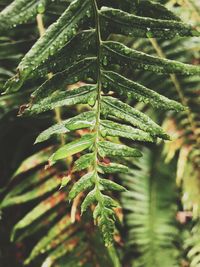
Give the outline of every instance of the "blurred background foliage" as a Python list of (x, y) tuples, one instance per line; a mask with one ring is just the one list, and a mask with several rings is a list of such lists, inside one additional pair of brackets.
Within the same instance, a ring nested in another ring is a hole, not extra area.
[[(1, 202), (0, 237), (0, 267), (15, 267), (22, 266), (24, 261), (30, 267), (66, 266), (74, 267), (83, 266), (120, 266), (118, 261), (122, 262), (122, 267), (158, 267), (162, 266), (199, 267), (200, 263), (200, 110), (200, 76), (186, 77), (168, 76), (161, 75), (157, 76), (139, 71), (135, 71), (128, 74), (141, 83), (159, 92), (188, 106), (188, 110), (181, 113), (166, 112), (161, 114), (152, 110), (149, 105), (134, 102), (130, 103), (153, 117), (172, 137), (172, 141), (155, 145), (146, 145), (142, 148), (144, 157), (138, 160), (125, 162), (130, 166), (129, 174), (119, 176), (120, 182), (130, 190), (118, 196), (122, 204), (123, 210), (117, 210), (118, 218), (118, 230), (115, 235), (116, 247), (118, 258), (115, 251), (107, 250), (104, 246), (98, 231), (91, 221), (91, 215), (89, 211), (80, 220), (79, 199), (70, 206), (66, 201), (66, 189), (60, 187), (63, 176), (67, 178), (70, 162), (60, 163), (53, 167), (45, 168), (50, 153), (56, 145), (60, 143), (60, 138), (53, 138), (42, 144), (32, 146), (35, 139), (41, 131), (45, 129), (58, 119), (52, 111), (35, 117), (17, 117), (19, 107), (28, 102), (29, 95), (41, 81), (25, 83), (26, 89), (12, 95), (0, 96), (0, 198)], [(19, 26), (0, 37), (0, 92), (5, 81), (13, 75), (16, 67), (23, 56), (39, 37), (36, 19)], [(199, 40), (195, 37), (170, 40), (138, 39), (116, 35), (111, 35), (111, 40), (119, 40), (128, 46), (150, 54), (198, 65), (200, 60), (200, 51)], [(200, 4), (198, 0), (159, 0), (168, 8), (188, 23), (200, 28)], [(70, 1), (62, 0), (57, 0), (50, 3), (44, 15), (44, 24), (46, 28), (61, 15)], [(62, 110), (61, 115), (63, 119), (71, 116), (76, 110)], [(0, 6), (1, 10), (12, 1), (6, 0), (0, 0)], [(66, 135), (67, 141), (71, 140), (74, 133)]]

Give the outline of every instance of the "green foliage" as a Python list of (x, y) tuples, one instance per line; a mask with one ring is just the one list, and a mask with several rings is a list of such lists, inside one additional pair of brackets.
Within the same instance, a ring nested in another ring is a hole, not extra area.
[(178, 252), (175, 246), (175, 242), (178, 238), (178, 231), (175, 224), (174, 219), (176, 212), (176, 205), (173, 204), (176, 196), (175, 191), (175, 183), (171, 172), (169, 166), (163, 165), (158, 160), (157, 156), (152, 153), (148, 150), (144, 150), (143, 157), (132, 163), (132, 167), (128, 174), (123, 175), (123, 183), (128, 188), (127, 192), (123, 193), (121, 198), (123, 206), (127, 213), (125, 216), (125, 220), (128, 230), (128, 236), (127, 245), (129, 248), (133, 266), (146, 266), (150, 267), (157, 266), (179, 266), (178, 261)]
[[(183, 228), (189, 228), (188, 236), (183, 236), (183, 253), (188, 253), (187, 261), (184, 260), (182, 264), (188, 264), (188, 266), (198, 266), (198, 241), (194, 241), (198, 231), (199, 205), (199, 161), (199, 102), (200, 104), (198, 95), (200, 82), (199, 75), (191, 77), (179, 76), (180, 75), (167, 77), (165, 76), (157, 77), (151, 77), (151, 75), (142, 72), (136, 73), (136, 78), (142, 81), (146, 86), (155, 88), (156, 92), (163, 92), (166, 96), (170, 96), (188, 106), (187, 110), (177, 114), (171, 113), (165, 120), (164, 126), (172, 137), (173, 142), (166, 143), (164, 152), (167, 154), (167, 161), (176, 159), (176, 152), (179, 152), (179, 156), (177, 160), (177, 183), (181, 190), (181, 199), (183, 207), (181, 207), (180, 218), (181, 223), (185, 223), (190, 216), (195, 225), (194, 229), (185, 224)], [(191, 59), (198, 64), (199, 53), (198, 40), (193, 38), (194, 39), (179, 39), (172, 41), (167, 41), (151, 39), (146, 41), (132, 40), (134, 48), (150, 53), (157, 54), (162, 57), (166, 57), (171, 59), (189, 61)], [(194, 253), (190, 253), (189, 250), (194, 251)]]
[(200, 232), (199, 224), (199, 220), (197, 220), (191, 228), (191, 226), (189, 227), (190, 231), (191, 232), (187, 231), (184, 234), (185, 241), (184, 246), (187, 252), (187, 258), (189, 261), (191, 267), (195, 267), (199, 265), (200, 261), (200, 253), (199, 238), (199, 230)]
[[(150, 38), (171, 39), (176, 36), (187, 37), (199, 36), (199, 32), (191, 26), (184, 23), (176, 16), (162, 5), (147, 1), (109, 1), (85, 0), (70, 1), (69, 6), (59, 13), (59, 18), (53, 23), (24, 56), (17, 68), (17, 74), (6, 82), (4, 89), (7, 94), (16, 94), (18, 90), (25, 91), (31, 81), (36, 85), (32, 89), (30, 102), (21, 110), (20, 114), (25, 116), (38, 115), (62, 107), (70, 109), (80, 108), (75, 116), (70, 114), (67, 120), (57, 120), (57, 123), (41, 133), (36, 140), (36, 144), (48, 140), (54, 135), (69, 133), (71, 137), (49, 157), (50, 164), (73, 156), (74, 163), (66, 183), (57, 181), (44, 181), (42, 190), (34, 189), (29, 192), (23, 192), (15, 188), (17, 194), (11, 192), (3, 201), (1, 207), (4, 208), (14, 204), (28, 202), (47, 195), (53, 192), (54, 208), (67, 198), (74, 201), (81, 196), (82, 203), (81, 208), (82, 213), (86, 212), (87, 208), (94, 205), (93, 216), (95, 221), (101, 229), (106, 246), (112, 246), (115, 229), (116, 214), (115, 210), (118, 205), (113, 198), (113, 191), (126, 191), (121, 184), (111, 180), (107, 174), (122, 172), (127, 172), (128, 168), (123, 161), (128, 157), (139, 157), (143, 155), (138, 148), (138, 143), (155, 142), (160, 139), (165, 140), (170, 138), (159, 125), (146, 114), (132, 107), (131, 100), (140, 103), (149, 103), (154, 109), (173, 110), (179, 112), (183, 111), (187, 112), (186, 103), (181, 104), (151, 89), (156, 87), (145, 84), (146, 79), (149, 84), (162, 80), (164, 75), (171, 74), (181, 75), (185, 80), (187, 75), (200, 75), (200, 67), (183, 63), (178, 60), (163, 58), (153, 55), (151, 51), (143, 52), (111, 37), (119, 34), (131, 38)], [(136, 235), (144, 230), (151, 233), (147, 240), (145, 235), (139, 235), (134, 242), (138, 247), (140, 255), (148, 247), (148, 253), (142, 255), (138, 261), (139, 266), (147, 266), (160, 265), (157, 253), (162, 245), (166, 248), (166, 265), (172, 265), (168, 252), (172, 239), (167, 238), (171, 230), (174, 234), (174, 227), (168, 227), (168, 221), (171, 215), (167, 213), (163, 215), (161, 208), (153, 204), (153, 209), (158, 209), (158, 221), (160, 214), (162, 223), (158, 223), (162, 229), (160, 239), (153, 241), (157, 222), (152, 221), (151, 207), (147, 208), (148, 204), (144, 201), (141, 203), (144, 214), (137, 213), (138, 223), (140, 227)], [(49, 7), (51, 1), (34, 1), (16, 0), (1, 12), (0, 23), (0, 32), (12, 29), (26, 22), (31, 22), (36, 15), (41, 16)], [(71, 253), (74, 248), (74, 244), (79, 244), (77, 255), (82, 255), (84, 250), (80, 241), (83, 234), (77, 234), (75, 243), (71, 241), (66, 232), (61, 238), (57, 248), (51, 252), (50, 258), (45, 259), (53, 264), (67, 252)], [(20, 231), (35, 223), (52, 208), (42, 201), (37, 206), (15, 225), (12, 237), (13, 241)], [(147, 194), (151, 192), (150, 181), (144, 169), (145, 174), (139, 186), (133, 184), (134, 195), (140, 194), (140, 200), (147, 200)], [(161, 191), (157, 201), (168, 202), (165, 198), (168, 193)], [(61, 186), (67, 186), (68, 196), (56, 190)], [(73, 175), (77, 176), (74, 183), (68, 191), (69, 180)], [(49, 242), (48, 238), (36, 246), (36, 251), (44, 243)], [(136, 70), (140, 76), (135, 79), (132, 75)], [(47, 236), (51, 236), (56, 228), (52, 228)], [(33, 250), (31, 258), (27, 262), (38, 254)], [(22, 8), (22, 12), (19, 16), (17, 9)], [(173, 40), (169, 40), (168, 46), (172, 45)], [(140, 249), (140, 241), (145, 246)], [(32, 231), (36, 231), (37, 227), (33, 226)], [(147, 226), (142, 224), (151, 221)], [(135, 149), (131, 141), (135, 141)], [(70, 259), (64, 264), (70, 264)], [(50, 72), (49, 79), (45, 78)], [(42, 78), (43, 83), (37, 81)], [(22, 187), (27, 189), (24, 183)], [(75, 88), (71, 85), (76, 83)], [(126, 192), (124, 196), (130, 195)], [(80, 157), (75, 161), (76, 156)], [(71, 132), (76, 131), (76, 135)], [(52, 217), (56, 216), (54, 212)]]
[[(26, 265), (34, 264), (41, 255), (44, 255), (43, 260), (44, 266), (48, 261), (48, 266), (55, 266), (56, 263), (59, 266), (72, 266), (73, 263), (77, 267), (84, 258), (84, 262), (91, 262), (91, 264), (96, 264), (96, 260), (103, 266), (111, 266), (111, 260), (103, 244), (98, 232), (91, 233), (90, 237), (86, 236), (87, 227), (80, 222), (72, 223), (69, 212), (69, 207), (66, 207), (65, 199), (67, 195), (64, 191), (58, 191), (58, 187), (61, 183), (62, 173), (52, 167), (44, 171), (44, 166), (47, 162), (47, 156), (51, 153), (51, 149), (46, 151), (40, 152), (35, 154), (23, 162), (17, 171), (15, 176), (13, 178), (13, 182), (18, 179), (18, 186), (13, 188), (2, 203), (2, 209), (9, 205), (15, 206), (19, 204), (23, 204), (24, 200), (34, 203), (34, 199), (27, 198), (25, 199), (25, 195), (30, 196), (37, 194), (37, 199), (43, 199), (32, 208), (15, 226), (12, 232), (11, 239), (15, 241), (24, 241), (27, 236), (39, 235), (39, 238), (27, 258), (25, 262)], [(91, 247), (94, 241), (97, 249), (104, 254), (103, 258), (97, 260), (98, 254), (93, 258)], [(46, 188), (45, 184), (49, 182), (49, 190), (51, 183), (56, 184), (56, 178), (57, 178), (57, 187), (51, 188), (52, 191), (46, 192), (40, 189)], [(41, 230), (46, 231), (46, 236), (40, 236)], [(19, 200), (18, 202), (15, 202), (15, 198)], [(55, 172), (58, 174), (55, 178)], [(36, 165), (32, 166), (35, 161)], [(63, 261), (66, 263), (59, 263)], [(49, 231), (48, 227), (51, 226)], [(10, 186), (12, 189), (12, 184)]]
[(81, 138), (70, 143), (66, 145), (65, 145), (56, 151), (50, 158), (50, 163), (51, 161), (53, 162), (58, 160), (61, 159), (68, 157), (84, 150), (88, 148), (92, 145), (95, 138), (95, 135), (93, 134), (88, 134), (81, 137)]
[(41, 133), (36, 140), (35, 144), (36, 143), (38, 143), (44, 141), (48, 139), (53, 135), (57, 134), (66, 133), (71, 131), (80, 130), (78, 129), (92, 128), (93, 125), (95, 120), (95, 113), (92, 111), (87, 111), (89, 112), (84, 112), (70, 119), (68, 119), (51, 127)]

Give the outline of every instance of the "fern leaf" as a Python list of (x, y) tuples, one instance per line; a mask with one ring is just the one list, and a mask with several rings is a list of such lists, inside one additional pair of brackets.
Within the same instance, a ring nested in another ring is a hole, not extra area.
[(105, 242), (105, 244), (107, 247), (111, 246), (113, 241), (114, 225), (114, 213), (112, 209), (104, 207), (100, 207), (98, 203), (94, 211), (94, 219), (98, 221), (98, 224), (103, 234)]
[(67, 86), (68, 85), (73, 84), (79, 81), (84, 79), (89, 74), (92, 67), (94, 67), (95, 58), (87, 58), (82, 60), (81, 60), (76, 63), (63, 71), (56, 74), (50, 79), (48, 80), (44, 83), (36, 90), (32, 93), (31, 98), (32, 96), (32, 102), (36, 103), (45, 98), (55, 91), (55, 87), (58, 90), (65, 90)]
[(44, 214), (49, 211), (52, 207), (51, 203), (55, 204), (53, 205), (55, 206), (59, 204), (60, 204), (61, 201), (64, 200), (65, 196), (63, 193), (57, 192), (42, 202), (32, 210), (15, 225), (12, 231), (11, 237), (11, 241), (13, 241), (16, 239), (18, 231), (22, 230), (28, 226), (32, 224), (39, 218)]
[(94, 123), (95, 119), (95, 114), (93, 111), (89, 111), (80, 114), (72, 118), (62, 121), (62, 122), (52, 126), (41, 133), (40, 134), (37, 138), (35, 142), (36, 143), (42, 142), (48, 139), (53, 135), (58, 134), (65, 133), (76, 130), (86, 128), (93, 128)]
[(86, 196), (84, 200), (81, 205), (81, 214), (83, 214), (87, 209), (92, 204), (96, 201), (96, 193), (95, 189), (91, 191), (86, 195)]
[(195, 267), (199, 265), (200, 263), (200, 253), (199, 238), (199, 220), (196, 220), (194, 223), (194, 224), (191, 229), (191, 232), (187, 234), (188, 235), (183, 237), (185, 237), (184, 244), (184, 248), (186, 249), (187, 253), (187, 257), (189, 261), (189, 263), (191, 267)]
[[(3, 204), (3, 202), (10, 198), (17, 197), (21, 194), (27, 190), (31, 188), (34, 188), (38, 186), (38, 183), (40, 186), (42, 181), (43, 183), (49, 176), (54, 175), (55, 175), (55, 170), (53, 169), (48, 169), (42, 172), (41, 170), (39, 170), (34, 172), (34, 174), (26, 174), (26, 179), (23, 179), (24, 176), (26, 172), (24, 171), (21, 175), (15, 176), (13, 178), (10, 185), (12, 187), (12, 183), (16, 183), (16, 180), (18, 183), (13, 188), (11, 187), (11, 188), (8, 193), (4, 199), (1, 204)], [(46, 159), (45, 162), (46, 164), (48, 159)], [(33, 166), (32, 171), (34, 168)], [(48, 157), (48, 152), (47, 155)], [(43, 166), (45, 165), (40, 165)]]
[(180, 18), (173, 13), (173, 12), (169, 10), (163, 5), (159, 3), (146, 0), (142, 0), (138, 2), (136, 7), (135, 10), (136, 15), (141, 16), (160, 19), (165, 20), (180, 21)]
[[(45, 236), (36, 244), (29, 257), (27, 258), (25, 263), (28, 264), (42, 252), (45, 253), (48, 247), (51, 247), (51, 242), (56, 238), (66, 229), (71, 225), (70, 219), (68, 216), (64, 216), (58, 221), (56, 225), (51, 228), (48, 233), (47, 236)], [(65, 237), (66, 239), (66, 236)]]
[(122, 186), (112, 181), (107, 179), (102, 179), (102, 177), (99, 181), (101, 185), (102, 185), (105, 190), (109, 190), (120, 191), (126, 191), (126, 189)]
[(96, 98), (97, 93), (96, 92), (96, 86), (92, 85), (86, 85), (88, 86), (83, 86), (79, 88), (68, 91), (58, 91), (56, 92), (52, 95), (43, 99), (37, 103), (34, 104), (27, 109), (25, 110), (25, 114), (29, 115), (34, 114), (38, 114), (64, 105), (69, 106), (77, 104), (87, 104), (94, 105)]
[(111, 33), (122, 34), (129, 36), (136, 37), (151, 37), (168, 38), (172, 38), (177, 35), (182, 36), (199, 36), (199, 34), (196, 30), (195, 32), (192, 27), (179, 21), (155, 19), (147, 17), (139, 17), (123, 11), (111, 8), (106, 7), (102, 7), (101, 11), (100, 11), (102, 27), (105, 28), (105, 25), (109, 25), (109, 29)]
[(30, 0), (15, 0), (2, 11), (1, 10), (0, 17), (0, 31), (3, 32), (12, 28), (15, 28), (17, 25), (27, 23), (27, 21), (29, 21), (34, 20), (35, 16), (39, 13), (43, 13), (48, 3), (48, 0), (36, 0), (38, 1), (33, 0), (29, 1)]
[(171, 109), (175, 109), (173, 110), (180, 111), (184, 109), (182, 105), (175, 101), (169, 99), (142, 85), (125, 78), (121, 75), (117, 73), (109, 71), (110, 72), (104, 72), (103, 79), (103, 83), (105, 88), (108, 88), (116, 92), (120, 95), (125, 95), (126, 97), (130, 97), (137, 100), (142, 101), (145, 103), (150, 103), (153, 107), (157, 108), (161, 108), (166, 110)]
[[(73, 238), (73, 237), (66, 240), (64, 241), (66, 242), (61, 242), (59, 246), (54, 250), (50, 253), (50, 254), (45, 260), (43, 264), (44, 266), (48, 264), (49, 267), (53, 266), (57, 260), (61, 258), (65, 255), (67, 255), (74, 250), (75, 250), (75, 248), (80, 241), (80, 237), (83, 236), (78, 233), (76, 238)], [(79, 245), (80, 247), (80, 244)]]
[[(13, 175), (12, 180), (14, 180), (20, 175), (24, 173), (31, 168), (33, 169), (34, 168), (39, 164), (43, 165), (44, 164), (48, 161), (49, 156), (52, 154), (53, 150), (53, 148), (51, 147), (49, 147), (30, 156), (23, 161), (19, 167), (15, 172)], [(44, 176), (46, 173), (47, 172), (44, 172)], [(30, 180), (29, 182), (31, 182)]]
[(131, 250), (132, 266), (146, 266), (150, 267), (157, 266), (178, 266), (178, 254), (174, 245), (175, 240), (177, 240), (178, 231), (175, 225), (175, 216), (176, 212), (174, 202), (175, 194), (172, 194), (175, 185), (170, 172), (161, 162), (157, 163), (156, 157), (159, 156), (158, 150), (151, 154), (148, 150), (144, 150), (144, 156), (138, 160), (136, 167), (135, 162), (131, 165), (129, 174), (125, 174), (123, 178), (124, 184), (128, 189), (127, 192), (122, 193), (122, 205), (127, 210), (127, 214), (125, 218), (125, 222), (129, 230), (128, 240), (126, 240), (130, 250)]
[(102, 136), (106, 137), (107, 136), (114, 136), (127, 138), (132, 140), (143, 141), (153, 142), (154, 140), (149, 133), (143, 131), (132, 127), (127, 125), (123, 125), (118, 123), (107, 120), (102, 120), (100, 129)]
[(94, 153), (87, 153), (89, 154), (82, 155), (79, 159), (75, 161), (73, 169), (74, 172), (78, 172), (87, 168), (91, 166), (94, 161)]
[(141, 157), (142, 155), (140, 151), (138, 150), (125, 145), (120, 144), (116, 144), (108, 141), (101, 141), (98, 143), (98, 147), (99, 153), (102, 157), (108, 156), (119, 157), (117, 156), (128, 157)]
[(148, 55), (142, 52), (137, 51), (129, 48), (119, 42), (107, 41), (103, 43), (104, 54), (103, 65), (118, 63), (122, 64), (131, 64), (128, 66), (135, 68), (153, 72), (166, 74), (167, 73), (173, 73), (189, 75), (194, 75), (200, 73), (200, 67), (182, 63), (181, 62), (165, 59), (160, 58)]
[(71, 200), (75, 198), (78, 194), (87, 189), (91, 187), (92, 187), (93, 183), (92, 180), (93, 180), (95, 175), (94, 172), (89, 172), (91, 173), (88, 173), (80, 178), (73, 186), (69, 193), (69, 199)]
[[(42, 63), (31, 73), (30, 74), (29, 78), (36, 76), (43, 76), (48, 73), (51, 72), (55, 73), (63, 71), (69, 68), (75, 68), (76, 63), (77, 64), (81, 64), (81, 60), (82, 61), (92, 58), (95, 62), (96, 59), (95, 48), (96, 50), (95, 32), (94, 28), (89, 30), (84, 30), (79, 33), (62, 47), (60, 50), (53, 55), (52, 56), (50, 55), (48, 59), (43, 63)], [(94, 76), (96, 77), (96, 66), (93, 66), (93, 70), (95, 74)], [(81, 42), (81, 47), (80, 45)]]
[(77, 34), (79, 27), (83, 24), (85, 20), (88, 20), (88, 14), (92, 14), (91, 5), (89, 4), (89, 0), (83, 1), (77, 1), (72, 2), (71, 4), (61, 16), (56, 23), (52, 24), (46, 32), (44, 36), (38, 40), (32, 48), (26, 55), (21, 62), (18, 68), (20, 75), (20, 80), (16, 79), (10, 81), (7, 85), (7, 92), (17, 91), (27, 76), (29, 76), (32, 70), (36, 69), (41, 63), (48, 59), (49, 56), (54, 54), (62, 48), (65, 43), (71, 39)]
[(98, 166), (99, 172), (104, 174), (109, 173), (124, 173), (128, 172), (128, 167), (121, 164), (113, 163), (106, 164), (104, 163), (99, 163)]
[[(21, 241), (25, 239), (26, 237), (31, 238), (35, 235), (37, 235), (37, 243), (32, 246), (31, 251), (24, 263), (26, 265), (32, 265), (36, 261), (41, 263), (38, 264), (46, 264), (48, 258), (51, 258), (51, 264), (55, 264), (69, 266), (78, 266), (80, 261), (89, 262), (93, 265), (97, 262), (102, 266), (113, 266), (107, 251), (105, 250), (101, 239), (98, 232), (90, 232), (90, 235), (86, 236), (85, 233), (85, 228), (84, 224), (77, 222), (76, 225), (72, 225), (67, 205), (64, 200), (67, 196), (61, 192), (41, 201), (39, 205), (37, 206), (22, 219), (25, 224), (21, 222), (19, 228), (16, 224), (12, 237), (13, 240)], [(31, 182), (31, 178), (35, 176), (39, 179), (39, 175), (43, 174), (47, 181), (54, 178), (53, 174), (49, 171), (53, 168), (44, 171), (44, 155), (49, 153), (51, 149), (47, 149), (41, 152), (37, 153), (24, 162), (20, 168), (20, 174), (29, 179), (26, 183)], [(29, 190), (30, 196), (35, 189), (30, 183), (30, 187), (17, 192), (12, 190), (11, 198), (16, 195), (20, 197), (25, 194), (22, 192)], [(86, 252), (90, 252), (90, 248), (94, 241), (96, 245), (98, 239), (98, 250), (95, 246), (95, 251), (93, 250), (91, 257)], [(93, 258), (94, 253), (98, 255), (99, 251), (103, 249), (104, 259)], [(32, 169), (31, 166), (34, 162), (35, 165), (38, 160), (38, 165)], [(72, 243), (73, 245), (73, 250), (68, 250)], [(24, 181), (22, 179), (18, 185), (22, 185)], [(40, 188), (40, 183), (37, 183), (37, 188)], [(14, 181), (20, 177), (13, 177)], [(89, 221), (85, 220), (86, 226)], [(45, 236), (40, 234), (46, 232)], [(13, 202), (11, 206), (16, 205)], [(66, 249), (69, 253), (66, 255)], [(48, 171), (49, 173), (49, 177), (47, 177)], [(22, 200), (19, 204), (23, 204)], [(42, 176), (41, 179), (45, 179)], [(6, 198), (10, 196), (7, 195)]]
[[(10, 206), (26, 203), (39, 198), (45, 195), (54, 191), (54, 190), (59, 188), (60, 184), (60, 180), (59, 178), (55, 176), (45, 182), (41, 184), (39, 184), (39, 188), (37, 187), (34, 188), (30, 194), (30, 191), (27, 192), (18, 196), (18, 195), (10, 197), (10, 196), (4, 199), (1, 204), (0, 207), (2, 208), (6, 208)], [(18, 192), (19, 194), (19, 191)]]
[(84, 150), (92, 146), (95, 136), (95, 134), (88, 134), (81, 137), (81, 138), (66, 145), (57, 150), (50, 158), (49, 160), (52, 162), (68, 157)]
[(169, 138), (164, 132), (161, 127), (160, 127), (149, 118), (149, 117), (133, 108), (119, 100), (115, 98), (111, 97), (103, 97), (102, 100), (102, 107), (101, 105), (102, 113), (107, 116), (112, 115), (124, 121), (128, 122), (134, 126), (140, 129), (150, 133), (152, 136), (156, 136), (161, 137), (165, 139)]

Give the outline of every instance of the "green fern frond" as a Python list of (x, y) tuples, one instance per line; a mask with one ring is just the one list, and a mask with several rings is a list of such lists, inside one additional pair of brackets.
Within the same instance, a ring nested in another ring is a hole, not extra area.
[(184, 248), (186, 252), (187, 250), (187, 259), (189, 262), (189, 266), (191, 267), (195, 267), (199, 266), (200, 262), (200, 249), (199, 238), (200, 228), (199, 223), (199, 219), (194, 222), (192, 227), (189, 227), (190, 231), (190, 232), (186, 230), (185, 234), (184, 235), (185, 240), (184, 241)]
[(126, 241), (132, 262), (132, 266), (146, 266), (150, 267), (157, 266), (178, 266), (178, 251), (175, 246), (178, 236), (178, 231), (175, 220), (176, 210), (176, 205), (173, 203), (176, 197), (175, 190), (175, 179), (173, 179), (172, 174), (168, 168), (170, 166), (165, 166), (159, 158), (159, 151), (150, 152), (146, 148), (143, 152), (143, 157), (136, 162), (132, 163), (128, 174), (123, 174), (123, 183), (129, 191), (122, 193), (121, 197), (122, 205), (126, 212), (125, 215), (125, 225), (128, 230)]
[[(11, 240), (17, 242), (26, 242), (27, 237), (37, 236), (37, 242), (33, 244), (25, 261), (25, 265), (31, 266), (36, 262), (42, 266), (89, 266), (87, 264), (112, 267), (113, 265), (111, 257), (109, 256), (110, 252), (105, 249), (103, 242), (98, 232), (91, 230), (90, 219), (90, 215), (85, 216), (80, 222), (78, 213), (76, 223), (72, 222), (70, 216), (70, 207), (66, 205), (65, 200), (68, 194), (62, 189), (58, 191), (62, 181), (64, 173), (60, 172), (57, 168), (53, 167), (43, 170), (46, 164), (49, 156), (52, 152), (52, 148), (48, 148), (37, 153), (25, 160), (20, 166), (14, 175), (9, 186), (9, 192), (2, 201), (1, 206), (2, 210), (24, 205), (28, 203), (32, 206), (32, 210), (28, 211), (15, 225), (12, 231)], [(113, 200), (105, 196), (105, 202), (117, 205)], [(69, 187), (72, 186), (71, 181), (69, 181)], [(100, 251), (103, 256), (98, 257)], [(42, 232), (47, 232), (43, 237)], [(90, 235), (87, 235), (87, 231), (90, 231)], [(86, 197), (84, 202), (86, 204)], [(95, 248), (93, 245), (95, 242)]]
[[(197, 207), (199, 202), (199, 170), (200, 156), (199, 151), (200, 147), (199, 138), (199, 106), (200, 102), (198, 96), (200, 79), (198, 74), (192, 77), (187, 77), (173, 74), (168, 77), (164, 76), (153, 78), (148, 74), (140, 72), (136, 74), (136, 78), (142, 81), (146, 86), (155, 88), (157, 92), (162, 92), (167, 96), (180, 101), (184, 105), (189, 108), (185, 111), (170, 115), (170, 118), (165, 119), (164, 125), (166, 130), (169, 132), (174, 140), (170, 143), (167, 143), (165, 147), (165, 152), (167, 155), (167, 162), (175, 156), (175, 152), (179, 150), (180, 154), (178, 162), (177, 173), (177, 184), (182, 184), (183, 194), (183, 205), (186, 210), (193, 210), (194, 214), (194, 217), (197, 217), (199, 212)], [(151, 38), (148, 40), (136, 40), (133, 44), (136, 48), (147, 53), (151, 53), (156, 54), (163, 58), (169, 58), (175, 60), (181, 60), (183, 57), (186, 62), (192, 59), (194, 63), (199, 59), (198, 39), (186, 39), (185, 40), (177, 39), (173, 41), (164, 41)]]
[[(127, 36), (146, 37), (154, 36), (166, 39), (170, 39), (177, 35), (182, 36), (196, 36), (200, 34), (190, 26), (185, 24), (172, 15), (165, 7), (148, 2), (151, 9), (152, 17), (146, 16), (145, 12), (141, 14), (141, 5), (136, 2), (124, 1), (124, 5), (121, 1), (110, 1), (108, 5), (94, 0), (76, 0), (71, 2), (67, 9), (61, 15), (56, 22), (50, 25), (45, 33), (33, 46), (21, 61), (17, 69), (18, 73), (4, 85), (6, 93), (13, 93), (26, 86), (28, 80), (43, 77), (49, 72), (53, 72), (54, 76), (44, 83), (33, 93), (33, 97), (23, 114), (30, 115), (42, 113), (56, 108), (65, 106), (70, 107), (81, 103), (86, 110), (92, 110), (96, 119), (88, 120), (89, 127), (82, 122), (78, 128), (72, 126), (69, 130), (64, 131), (63, 128), (66, 122), (60, 123), (39, 136), (36, 142), (47, 140), (51, 135), (83, 128), (86, 132), (82, 132), (80, 137), (59, 148), (50, 158), (50, 164), (60, 160), (84, 151), (90, 155), (90, 165), (82, 165), (88, 167), (88, 172), (84, 173), (79, 180), (75, 182), (69, 194), (69, 199), (73, 199), (85, 191), (94, 193), (86, 198), (86, 205), (84, 202), (83, 210), (90, 204), (95, 204), (94, 217), (102, 231), (106, 245), (111, 247), (115, 225), (115, 214), (112, 198), (106, 198), (105, 192), (125, 190), (122, 186), (108, 179), (102, 172), (102, 166), (105, 156), (138, 156), (142, 154), (132, 147), (131, 141), (144, 142), (156, 142), (157, 138), (165, 139), (169, 138), (158, 125), (149, 118), (138, 111), (134, 110), (130, 105), (124, 103), (125, 99), (119, 94), (141, 101), (147, 102), (158, 108), (162, 106), (166, 109), (173, 109), (177, 111), (184, 110), (183, 106), (160, 95), (130, 79), (127, 73), (135, 69), (156, 74), (169, 74), (174, 73), (182, 75), (200, 75), (200, 68), (173, 60), (169, 60), (150, 55), (131, 48), (119, 42), (107, 39), (112, 34), (122, 34)], [(1, 12), (1, 26), (6, 20), (8, 27), (25, 22), (13, 11), (14, 16), (10, 16), (9, 10), (15, 10), (16, 6), (24, 4), (23, 6), (29, 19), (36, 14), (35, 3), (17, 0)], [(126, 138), (126, 145), (116, 144), (110, 137)], [(36, 12), (43, 13), (45, 9), (44, 4), (49, 2), (40, 2), (40, 8)], [(115, 103), (108, 115), (106, 104)], [(70, 84), (82, 81), (75, 89), (70, 89)], [(131, 119), (130, 121), (121, 109), (126, 109)], [(127, 12), (127, 8), (132, 9), (132, 14)], [(111, 165), (112, 169), (118, 165)], [(69, 119), (76, 121), (75, 117)], [(0, 30), (5, 30), (3, 25)], [(158, 10), (162, 10), (161, 14)], [(127, 118), (128, 122), (123, 118)]]

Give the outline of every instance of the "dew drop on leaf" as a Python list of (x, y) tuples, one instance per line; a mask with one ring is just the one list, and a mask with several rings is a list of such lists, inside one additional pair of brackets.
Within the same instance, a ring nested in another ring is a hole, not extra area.
[(41, 14), (45, 12), (45, 7), (43, 3), (39, 3), (37, 7), (37, 10), (39, 14)]
[(90, 17), (91, 15), (90, 10), (87, 10), (86, 13), (87, 17)]
[(103, 65), (106, 66), (107, 66), (108, 63), (107, 58), (108, 57), (104, 57), (103, 60)]

